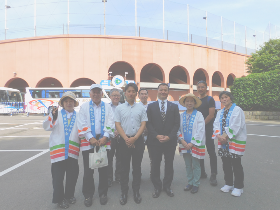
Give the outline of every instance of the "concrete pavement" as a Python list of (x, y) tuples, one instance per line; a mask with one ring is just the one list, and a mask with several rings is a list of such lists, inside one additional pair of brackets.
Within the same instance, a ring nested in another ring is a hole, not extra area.
[[(214, 187), (211, 186), (208, 179), (201, 180), (201, 184), (198, 193), (194, 195), (189, 192), (184, 192), (183, 188), (187, 184), (186, 175), (183, 158), (176, 152), (174, 163), (174, 180), (172, 185), (175, 195), (172, 199), (163, 192), (158, 199), (152, 198), (153, 188), (152, 184), (149, 178), (149, 158), (146, 150), (142, 163), (142, 182), (140, 192), (143, 199), (141, 204), (137, 204), (133, 201), (132, 190), (129, 191), (129, 196), (128, 203), (124, 206), (119, 205), (120, 185), (116, 183), (109, 189), (108, 194), (109, 200), (106, 206), (99, 205), (98, 192), (95, 193), (93, 206), (89, 208), (85, 207), (83, 203), (82, 186), (83, 166), (81, 153), (79, 160), (80, 172), (75, 195), (78, 201), (68, 209), (159, 209), (163, 210), (172, 209), (202, 209), (213, 210), (222, 209), (233, 210), (240, 209), (244, 210), (259, 209), (280, 209), (280, 203), (279, 194), (280, 184), (279, 180), (280, 174), (280, 157), (279, 153), (280, 139), (280, 124), (276, 122), (247, 121), (247, 127), (248, 135), (248, 141), (245, 155), (242, 159), (245, 175), (245, 183), (244, 194), (238, 198), (231, 196), (230, 193), (224, 193), (220, 192), (220, 188), (224, 185), (222, 165), (219, 157), (218, 160), (218, 186)], [(21, 115), (17, 116), (0, 116), (0, 210), (21, 209), (35, 210), (44, 209), (57, 209), (56, 205), (51, 203), (52, 197), (52, 182), (50, 170), (51, 164), (48, 152), (8, 172), (1, 176), (2, 172), (48, 149), (48, 137), (50, 133), (42, 130), (42, 120), (45, 118), (41, 116), (33, 116), (27, 117)], [(206, 171), (210, 177), (209, 157), (207, 153), (205, 163), (206, 167)], [(95, 176), (96, 190), (98, 183), (98, 173), (96, 170)], [(6, 151), (8, 150), (26, 150), (24, 151)], [(130, 188), (131, 186), (131, 176), (130, 178)]]

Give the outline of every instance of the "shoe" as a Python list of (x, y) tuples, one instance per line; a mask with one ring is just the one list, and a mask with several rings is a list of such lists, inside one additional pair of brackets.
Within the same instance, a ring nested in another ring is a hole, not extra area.
[(201, 172), (201, 177), (199, 178), (203, 179), (206, 179), (207, 177), (207, 176), (206, 172), (202, 173)]
[(84, 200), (84, 204), (87, 208), (88, 207), (92, 206), (92, 198), (87, 198)]
[(75, 197), (71, 197), (73, 198), (66, 199), (69, 204), (75, 204), (76, 202), (76, 198)]
[(121, 205), (125, 205), (127, 202), (127, 196), (128, 198), (127, 194), (123, 193), (122, 192), (120, 199), (121, 200), (119, 200)]
[(155, 191), (152, 196), (154, 198), (158, 198), (160, 196), (161, 192), (161, 190), (157, 189), (155, 189)]
[(100, 198), (100, 204), (102, 205), (106, 205), (108, 200), (107, 195), (101, 195)]
[(194, 186), (193, 185), (191, 192), (193, 194), (197, 193), (199, 188), (200, 187)]
[(108, 179), (108, 187), (111, 187), (113, 185), (113, 181), (110, 179)]
[(234, 187), (232, 186), (224, 185), (220, 190), (223, 192), (227, 193), (228, 192), (234, 189)]
[(210, 184), (213, 186), (217, 186), (216, 174), (211, 174), (210, 179)]
[(57, 207), (64, 209), (70, 208), (69, 207), (69, 205), (66, 199), (64, 199), (56, 205), (59, 206)]
[(174, 197), (174, 193), (173, 192), (170, 188), (167, 188), (164, 190), (169, 197)]
[(133, 196), (134, 194), (134, 199), (135, 203), (140, 204), (142, 200), (142, 199), (140, 195), (139, 191), (134, 191)]
[(193, 187), (193, 185), (188, 184), (184, 189), (184, 191), (190, 191)]
[(240, 195), (243, 193), (243, 189), (240, 189), (234, 188), (231, 194), (232, 195), (236, 197), (242, 196)]

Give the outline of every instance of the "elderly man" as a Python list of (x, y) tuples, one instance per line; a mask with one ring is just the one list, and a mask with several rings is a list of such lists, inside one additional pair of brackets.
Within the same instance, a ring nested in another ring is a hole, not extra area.
[[(114, 135), (114, 137), (110, 138), (111, 142), (111, 149), (108, 153), (108, 186), (111, 187), (113, 183), (113, 162), (114, 156), (116, 157), (115, 176), (115, 180), (116, 182), (120, 182), (120, 176), (121, 164), (119, 156), (118, 145), (118, 141), (120, 137), (117, 130), (115, 130)], [(120, 95), (121, 90), (114, 88), (110, 90), (110, 96), (111, 102), (109, 103), (114, 113), (117, 106), (121, 104), (120, 102), (121, 94)]]
[(115, 124), (118, 131), (121, 137), (119, 141), (119, 147), (121, 162), (121, 189), (122, 193), (120, 199), (120, 204), (124, 206), (127, 202), (128, 191), (129, 187), (128, 184), (129, 180), (130, 164), (132, 158), (133, 178), (132, 185), (134, 200), (138, 205), (142, 199), (139, 193), (140, 186), (141, 182), (141, 164), (145, 147), (143, 139), (142, 134), (145, 128), (147, 119), (147, 115), (144, 107), (140, 104), (135, 102), (138, 90), (137, 84), (132, 83), (126, 84), (125, 90), (126, 102), (116, 108), (115, 115)]
[[(102, 96), (103, 94), (101, 86), (98, 84), (93, 84), (90, 88), (90, 95), (91, 101), (85, 103), (81, 106), (78, 118), (78, 129), (79, 137), (82, 137), (81, 144), (81, 149), (83, 157), (84, 170), (83, 185), (82, 191), (85, 198), (84, 202), (85, 206), (90, 207), (92, 204), (92, 200), (95, 190), (94, 177), (93, 179), (94, 170), (89, 168), (89, 154), (94, 152), (94, 148), (95, 146), (98, 152), (100, 146), (105, 146), (110, 136), (114, 136), (114, 121), (113, 117), (114, 115), (112, 109), (110, 105), (101, 101)], [(99, 175), (99, 184), (98, 189), (100, 200), (100, 204), (104, 206), (107, 202), (108, 180), (107, 170), (107, 166), (98, 169)]]

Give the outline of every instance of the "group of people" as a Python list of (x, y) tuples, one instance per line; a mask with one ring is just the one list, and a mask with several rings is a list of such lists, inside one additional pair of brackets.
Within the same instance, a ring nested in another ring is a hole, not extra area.
[[(207, 85), (205, 81), (200, 81), (197, 85), (199, 97), (189, 93), (181, 97), (179, 103), (188, 109), (180, 114), (178, 106), (167, 100), (169, 92), (169, 84), (163, 83), (158, 86), (158, 101), (148, 104), (148, 89), (139, 89), (136, 84), (130, 83), (125, 86), (124, 91), (126, 100), (124, 104), (119, 103), (121, 96), (119, 89), (112, 89), (110, 93), (111, 103), (105, 103), (101, 100), (103, 92), (101, 85), (93, 84), (90, 88), (90, 101), (81, 105), (79, 113), (74, 110), (79, 104), (72, 92), (65, 92), (59, 102), (62, 109), (54, 108), (43, 123), (44, 129), (51, 131), (50, 140), (51, 170), (53, 182), (53, 203), (57, 203), (58, 207), (65, 209), (76, 202), (74, 194), (79, 171), (78, 160), (80, 150), (82, 151), (84, 170), (82, 191), (84, 196), (84, 205), (90, 208), (95, 191), (94, 176), (94, 169), (89, 168), (89, 159), (90, 153), (98, 152), (101, 147), (107, 148), (108, 166), (98, 168), (99, 176), (98, 191), (101, 205), (105, 205), (108, 200), (107, 195), (108, 187), (112, 186), (113, 181), (120, 182), (121, 188), (120, 205), (126, 205), (128, 196), (130, 166), (132, 162), (132, 186), (134, 202), (138, 204), (143, 200), (140, 194), (141, 176), (141, 165), (146, 144), (150, 160), (150, 177), (154, 187), (153, 198), (158, 198), (163, 190), (168, 196), (173, 197), (174, 193), (171, 187), (174, 172), (173, 165), (176, 148), (179, 142), (179, 152), (183, 157), (186, 167), (188, 185), (183, 189), (194, 194), (198, 192), (200, 179), (207, 177), (204, 165), (205, 150), (207, 149), (210, 159), (211, 174), (210, 179), (210, 184), (216, 187), (217, 163), (214, 140), (218, 138), (218, 155), (222, 157), (225, 184), (220, 191), (227, 192), (232, 191), (232, 195), (239, 196), (243, 193), (244, 181), (244, 174), (241, 162), (241, 158), (244, 154), (246, 142), (246, 129), (244, 113), (240, 107), (233, 103), (233, 98), (230, 92), (224, 91), (220, 93), (219, 97), (224, 108), (215, 115), (215, 102), (213, 98), (207, 95)], [(160, 177), (160, 170), (162, 158), (164, 156), (164, 175), (162, 180)], [(114, 156), (116, 159), (115, 174), (113, 168)], [(136, 104), (137, 94), (141, 102)], [(65, 173), (66, 175), (65, 188), (63, 184)]]

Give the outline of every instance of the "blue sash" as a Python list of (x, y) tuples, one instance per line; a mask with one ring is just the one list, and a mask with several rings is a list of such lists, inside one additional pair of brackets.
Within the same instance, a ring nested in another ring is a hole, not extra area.
[[(90, 101), (90, 106), (89, 110), (90, 114), (91, 130), (91, 132), (94, 138), (96, 138), (95, 125), (95, 117), (94, 112), (93, 103), (94, 102)], [(101, 131), (100, 138), (103, 137), (104, 133), (105, 116), (105, 104), (102, 100), (101, 102)]]
[(68, 121), (66, 112), (63, 108), (61, 111), (62, 115), (64, 128), (65, 142), (65, 159), (68, 159), (69, 144), (69, 140), (72, 129), (73, 129), (76, 117), (76, 113), (74, 109), (74, 111), (70, 122), (68, 126)]
[[(188, 126), (187, 127), (186, 121), (187, 123), (186, 114), (187, 111), (186, 110), (183, 114), (183, 124), (184, 140), (188, 143), (192, 142), (191, 141), (192, 136), (193, 126), (197, 112), (197, 111), (198, 110), (194, 109), (191, 115)], [(187, 153), (191, 153), (191, 150), (187, 150)]]
[[(229, 127), (229, 121), (232, 114), (234, 107), (235, 109), (236, 104), (234, 103), (233, 103), (229, 110), (226, 120), (226, 127)], [(221, 111), (220, 118), (220, 132), (221, 130), (220, 135), (224, 134), (223, 133), (222, 124), (222, 121), (224, 113), (225, 108), (224, 107)], [(227, 147), (227, 144), (223, 144), (222, 147), (224, 149), (230, 150), (229, 149), (229, 147)]]

